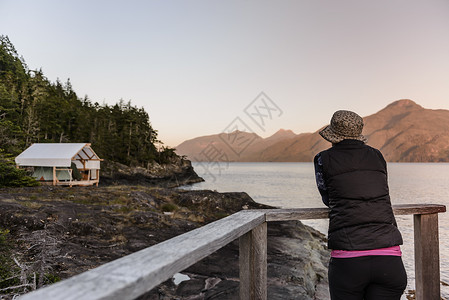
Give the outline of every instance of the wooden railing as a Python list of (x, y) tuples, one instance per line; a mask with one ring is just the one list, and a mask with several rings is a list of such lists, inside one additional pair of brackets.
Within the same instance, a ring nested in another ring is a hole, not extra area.
[[(239, 238), (240, 255), (240, 299), (267, 299), (267, 222), (278, 221), (328, 218), (328, 208), (312, 208), (308, 209), (281, 209), (241, 211), (232, 215), (150, 247), (49, 286), (24, 295), (19, 299), (23, 300), (50, 299), (134, 299), (149, 291), (158, 285), (236, 239)], [(447, 211), (445, 205), (417, 205), (397, 205), (393, 207), (395, 215), (414, 215), (415, 247), (416, 300), (440, 299), (439, 241), (438, 236), (438, 213)]]

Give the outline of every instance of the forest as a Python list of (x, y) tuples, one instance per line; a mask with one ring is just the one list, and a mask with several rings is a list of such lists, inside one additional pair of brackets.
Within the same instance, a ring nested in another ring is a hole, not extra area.
[[(69, 79), (63, 84), (59, 79), (54, 82), (50, 82), (43, 73), (42, 69), (36, 70), (30, 70), (24, 60), (17, 52), (8, 36), (0, 35), (0, 164), (12, 163), (11, 158), (17, 155), (33, 143), (62, 143), (66, 142), (81, 143), (91, 143), (94, 150), (103, 159), (121, 163), (130, 166), (140, 166), (145, 167), (152, 162), (165, 163), (175, 156), (174, 149), (162, 146), (162, 142), (157, 139), (157, 131), (152, 128), (148, 113), (143, 109), (132, 105), (130, 101), (126, 102), (120, 99), (115, 105), (101, 104), (91, 101), (87, 96), (80, 98), (73, 89)], [(3, 172), (0, 176), (0, 187), (4, 178), (7, 174)], [(161, 145), (160, 150), (156, 145)]]

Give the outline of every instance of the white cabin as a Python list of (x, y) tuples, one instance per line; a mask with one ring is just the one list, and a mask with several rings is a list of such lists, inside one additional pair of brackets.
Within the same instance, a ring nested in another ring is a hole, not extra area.
[(28, 148), (15, 158), (15, 162), (18, 167), (33, 167), (33, 176), (39, 181), (44, 184), (59, 185), (98, 185), (99, 179), (100, 162), (102, 161), (93, 150), (89, 143), (35, 143)]

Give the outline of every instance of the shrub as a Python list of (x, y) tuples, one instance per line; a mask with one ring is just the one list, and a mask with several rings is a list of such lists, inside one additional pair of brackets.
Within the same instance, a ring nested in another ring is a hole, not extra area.
[(178, 208), (175, 204), (169, 203), (164, 203), (161, 207), (162, 211), (167, 212), (172, 212), (178, 209)]
[(26, 171), (21, 169), (16, 168), (15, 164), (12, 160), (12, 158), (7, 155), (0, 149), (0, 188), (7, 187), (17, 187), (36, 186), (40, 184), (32, 177), (27, 175)]

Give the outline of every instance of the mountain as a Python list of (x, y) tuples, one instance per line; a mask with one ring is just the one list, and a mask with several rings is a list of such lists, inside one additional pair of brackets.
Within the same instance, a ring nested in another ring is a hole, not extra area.
[[(393, 102), (375, 114), (364, 117), (364, 127), (363, 134), (368, 138), (368, 144), (381, 150), (386, 160), (392, 162), (449, 162), (449, 110), (438, 110), (426, 109), (409, 99), (404, 99)], [(313, 133), (305, 133), (297, 135), (291, 131), (281, 129), (272, 136), (264, 139), (253, 133), (234, 132), (229, 134), (223, 133), (205, 137), (201, 137), (186, 141), (178, 146), (176, 152), (180, 155), (185, 155), (195, 161), (254, 161), (305, 162), (312, 161), (315, 154), (331, 146), (329, 142), (325, 141), (319, 134), (319, 130)], [(199, 153), (208, 153), (213, 151), (223, 153), (221, 159), (214, 159), (209, 155), (199, 155)]]
[(194, 161), (258, 161), (258, 155), (265, 149), (275, 144), (280, 141), (296, 137), (297, 136), (293, 131), (281, 129), (271, 136), (264, 139), (254, 133), (250, 133), (237, 130), (231, 133), (222, 133), (213, 135), (198, 137), (184, 142), (176, 147), (176, 154), (183, 155)]
[(291, 130), (279, 129), (276, 133), (269, 137), (264, 140), (267, 141), (278, 141), (284, 139), (292, 138), (298, 136)]
[(186, 156), (193, 161), (240, 161), (240, 156), (247, 151), (249, 147), (258, 144), (258, 142), (264, 139), (254, 133), (250, 133), (237, 130), (231, 133), (222, 133), (213, 135), (198, 137), (184, 142), (176, 147), (176, 154)]
[(364, 119), (366, 124), (364, 132), (368, 139), (369, 144), (380, 149), (384, 155), (387, 161), (400, 162), (449, 162), (449, 110), (433, 110), (424, 108), (410, 100), (401, 100), (393, 103), (377, 113)]

